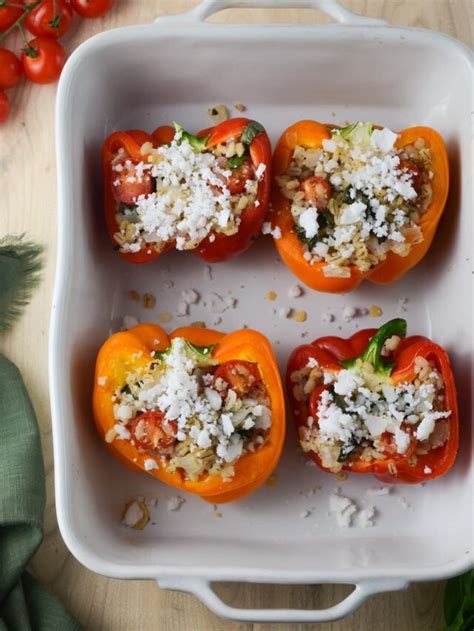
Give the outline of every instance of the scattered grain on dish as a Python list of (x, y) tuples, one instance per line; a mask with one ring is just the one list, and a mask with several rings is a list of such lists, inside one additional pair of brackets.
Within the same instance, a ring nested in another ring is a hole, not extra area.
[(130, 290), (128, 295), (129, 299), (130, 300), (135, 302), (139, 300), (139, 293), (135, 290)]
[(307, 312), (304, 310), (295, 310), (293, 314), (293, 320), (300, 323), (305, 322), (307, 318)]
[(229, 112), (224, 104), (218, 104), (208, 109), (208, 115), (212, 123), (216, 125), (228, 120), (229, 116)]
[(275, 291), (271, 290), (267, 292), (266, 297), (267, 299), (271, 301), (275, 301), (277, 297), (277, 293)]
[(276, 474), (271, 474), (267, 479), (265, 482), (265, 485), (271, 487), (276, 486), (277, 482), (277, 478)]
[(372, 317), (380, 317), (383, 315), (383, 311), (381, 307), (377, 305), (373, 305), (369, 308), (368, 313), (368, 315)]
[(156, 299), (154, 295), (150, 293), (145, 293), (142, 299), (142, 303), (144, 307), (149, 309), (153, 308), (156, 304)]
[(190, 326), (200, 328), (206, 328), (206, 323), (203, 321), (193, 321)]
[(240, 103), (236, 103), (234, 106), (235, 109), (239, 112), (243, 112), (246, 110), (246, 106), (244, 104)]
[(159, 313), (159, 321), (163, 323), (168, 323), (172, 321), (173, 317), (173, 316), (170, 312), (166, 311), (163, 311)]

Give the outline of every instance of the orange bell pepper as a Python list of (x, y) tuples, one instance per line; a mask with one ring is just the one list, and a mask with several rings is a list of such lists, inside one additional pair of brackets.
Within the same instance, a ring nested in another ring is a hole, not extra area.
[[(451, 412), (448, 418), (448, 438), (443, 445), (417, 456), (415, 462), (410, 458), (417, 445), (416, 439), (412, 440), (411, 447), (405, 454), (396, 454), (383, 460), (365, 461), (361, 459), (352, 461), (342, 467), (343, 471), (358, 473), (373, 473), (378, 480), (387, 483), (418, 483), (439, 477), (447, 473), (454, 463), (457, 453), (459, 437), (459, 426), (456, 387), (448, 355), (443, 348), (423, 336), (406, 336), (406, 320), (396, 319), (390, 321), (379, 329), (363, 329), (347, 339), (331, 336), (319, 338), (309, 344), (300, 346), (294, 350), (288, 362), (287, 371), (287, 389), (296, 429), (305, 426), (309, 415), (318, 420), (318, 404), (323, 391), (330, 387), (322, 385), (315, 388), (306, 401), (299, 401), (294, 397), (291, 375), (307, 365), (310, 358), (315, 359), (320, 367), (334, 373), (353, 366), (357, 360), (362, 358), (373, 365), (374, 372), (388, 376), (390, 384), (412, 383), (416, 378), (416, 359), (420, 357), (433, 362), (443, 379), (445, 409)], [(385, 340), (396, 334), (403, 338), (390, 361), (381, 359), (381, 350)], [(317, 465), (325, 470), (320, 457), (316, 452), (310, 451), (308, 454)]]
[[(403, 257), (393, 252), (387, 253), (387, 258), (364, 273), (354, 266), (351, 267), (351, 276), (347, 278), (325, 277), (323, 270), (326, 262), (318, 262), (312, 265), (303, 258), (305, 247), (293, 229), (294, 222), (291, 212), (291, 203), (281, 192), (276, 180), (273, 180), (272, 201), (273, 212), (269, 215), (273, 227), (280, 227), (282, 237), (275, 240), (275, 244), (283, 260), (297, 277), (309, 287), (321, 291), (335, 293), (352, 291), (365, 279), (378, 284), (386, 284), (394, 282), (420, 261), (429, 249), (446, 202), (449, 184), (449, 169), (447, 153), (443, 139), (434, 129), (427, 127), (413, 127), (398, 132), (399, 136), (395, 146), (400, 148), (422, 138), (431, 151), (433, 177), (431, 181), (433, 199), (417, 224), (423, 235), (423, 241), (413, 245), (408, 255)], [(285, 173), (291, 160), (296, 146), (313, 149), (322, 147), (323, 140), (331, 137), (330, 128), (336, 128), (310, 120), (303, 120), (287, 128), (280, 138), (274, 151), (272, 171), (274, 178)]]
[[(234, 476), (228, 480), (224, 480), (218, 475), (205, 474), (196, 481), (187, 480), (179, 469), (171, 473), (161, 467), (146, 472), (163, 482), (180, 490), (197, 495), (212, 503), (230, 502), (251, 493), (264, 483), (277, 465), (282, 450), (285, 433), (285, 406), (280, 376), (274, 353), (267, 339), (259, 332), (246, 329), (227, 334), (207, 329), (186, 327), (175, 330), (170, 336), (159, 326), (152, 324), (141, 324), (127, 331), (114, 334), (104, 343), (97, 357), (93, 398), (94, 421), (103, 440), (117, 422), (114, 417), (112, 396), (117, 389), (125, 386), (127, 373), (149, 365), (154, 359), (152, 351), (165, 351), (173, 338), (182, 337), (193, 344), (201, 346), (216, 345), (212, 351), (212, 358), (218, 365), (235, 359), (255, 363), (271, 400), (272, 422), (266, 443), (254, 451), (243, 454), (234, 464)], [(116, 440), (105, 444), (117, 458), (130, 469), (146, 471), (144, 463), (151, 455), (141, 452), (127, 440)]]

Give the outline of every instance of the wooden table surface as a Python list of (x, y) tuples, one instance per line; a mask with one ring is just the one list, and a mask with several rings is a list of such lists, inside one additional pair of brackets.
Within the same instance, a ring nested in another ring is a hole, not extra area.
[[(47, 377), (47, 344), (56, 250), (56, 197), (54, 131), (55, 85), (39, 86), (25, 83), (11, 93), (13, 114), (0, 129), (0, 169), (3, 201), (0, 216), (0, 235), (26, 232), (30, 238), (44, 244), (46, 252), (46, 268), (43, 281), (25, 315), (12, 331), (0, 337), (1, 348), (21, 369), (38, 416), (42, 434), (48, 494), (45, 522), (45, 539), (32, 564), (32, 569), (82, 623), (87, 630), (134, 631), (144, 629), (210, 631), (261, 630), (264, 625), (241, 624), (220, 620), (191, 596), (160, 590), (153, 582), (112, 580), (92, 573), (80, 565), (65, 547), (57, 526), (54, 503), (52, 442)], [(344, 631), (436, 631), (442, 626), (443, 583), (415, 584), (406, 591), (375, 596), (345, 620), (319, 626), (321, 630)], [(383, 18), (391, 24), (424, 27), (446, 32), (471, 46), (474, 0), (342, 0), (348, 8), (362, 14)], [(183, 12), (197, 3), (185, 0), (120, 0), (105, 18), (97, 20), (78, 20), (64, 39), (67, 50), (71, 51), (81, 42), (99, 31), (129, 24), (147, 23), (160, 15)], [(343, 586), (282, 587), (227, 585), (221, 591), (231, 602), (249, 606), (327, 606), (340, 600), (349, 590)], [(250, 22), (280, 21), (289, 22), (327, 22), (326, 16), (310, 10), (248, 10), (241, 10), (239, 16)], [(227, 10), (213, 19), (227, 22), (235, 19), (236, 11)], [(300, 629), (304, 625), (282, 625), (277, 628), (286, 631)]]

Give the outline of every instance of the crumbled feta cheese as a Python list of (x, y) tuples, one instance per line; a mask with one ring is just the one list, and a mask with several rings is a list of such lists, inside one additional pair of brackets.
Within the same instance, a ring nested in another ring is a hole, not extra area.
[(314, 357), (309, 357), (306, 366), (311, 369), (316, 367), (319, 365), (317, 361)]
[(350, 527), (354, 516), (358, 510), (357, 505), (350, 499), (341, 495), (339, 491), (335, 491), (330, 497), (330, 511), (335, 514), (337, 525), (340, 527)]
[(126, 423), (133, 417), (134, 411), (132, 407), (128, 405), (124, 404), (115, 404), (113, 408), (114, 416), (115, 419), (121, 422)]
[(296, 285), (291, 286), (288, 291), (288, 295), (292, 298), (296, 298), (302, 296), (304, 292), (303, 293), (303, 289), (300, 285), (296, 284)]
[(117, 438), (121, 440), (128, 440), (132, 437), (129, 431), (125, 425), (121, 423), (117, 423), (119, 424), (115, 424), (113, 428)]
[(315, 208), (310, 207), (303, 211), (299, 217), (299, 224), (305, 232), (306, 239), (312, 239), (318, 232), (319, 228), (317, 218), (317, 212)]
[(188, 315), (189, 311), (189, 307), (188, 303), (182, 301), (178, 303), (176, 311), (177, 315), (181, 317), (184, 316)]
[(359, 518), (361, 525), (365, 528), (374, 526), (374, 518), (376, 514), (376, 509), (372, 506), (370, 506), (361, 510), (359, 514)]
[(260, 180), (265, 172), (266, 168), (266, 164), (264, 163), (260, 163), (255, 172), (255, 175), (258, 180)]
[(267, 221), (262, 224), (262, 228), (261, 230), (262, 234), (266, 235), (268, 234), (272, 236), (275, 240), (281, 239), (282, 235), (280, 227), (276, 226), (272, 229), (272, 223)]
[(105, 386), (107, 382), (107, 376), (99, 376), (97, 380), (97, 384), (100, 386)]
[(159, 469), (158, 465), (155, 459), (149, 458), (144, 461), (144, 467), (146, 471), (150, 471), (155, 469)]
[(179, 510), (184, 502), (185, 502), (185, 499), (180, 496), (176, 495), (178, 496), (173, 496), (167, 500), (167, 510), (171, 512)]
[(367, 207), (364, 203), (357, 201), (353, 203), (344, 207), (340, 220), (340, 225), (347, 225), (355, 223), (361, 221), (364, 216), (365, 211)]
[(198, 302), (200, 297), (198, 292), (196, 290), (192, 289), (186, 289), (181, 292), (181, 301), (189, 305), (194, 304)]
[(389, 495), (391, 492), (391, 487), (374, 487), (376, 488), (371, 488), (367, 489), (367, 494), (375, 496), (382, 496)]
[(343, 310), (343, 318), (346, 322), (350, 322), (357, 314), (357, 309), (351, 306), (345, 306)]
[(322, 314), (321, 318), (322, 322), (333, 322), (335, 319), (334, 313), (326, 312)]
[(289, 317), (291, 313), (291, 308), (283, 306), (278, 310), (278, 314), (280, 318), (284, 319)]
[(144, 501), (140, 500), (133, 500), (126, 505), (122, 518), (122, 523), (129, 527), (140, 530), (144, 528), (149, 521), (150, 518), (148, 509)]
[(134, 316), (130, 315), (125, 315), (123, 318), (123, 328), (127, 330), (131, 329), (139, 324), (139, 320)]
[(397, 135), (388, 128), (383, 128), (382, 130), (374, 129), (371, 138), (372, 145), (384, 152), (388, 152), (393, 149), (395, 143), (397, 139)]
[(424, 468), (424, 472), (427, 476), (428, 475), (432, 473), (432, 469), (428, 466), (425, 466)]

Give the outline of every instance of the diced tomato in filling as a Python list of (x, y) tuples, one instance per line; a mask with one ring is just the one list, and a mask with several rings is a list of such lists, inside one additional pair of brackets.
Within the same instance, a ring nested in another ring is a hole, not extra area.
[(233, 195), (244, 193), (246, 182), (255, 178), (255, 174), (252, 162), (250, 158), (247, 158), (240, 166), (232, 170), (232, 174), (227, 180), (225, 184), (229, 191)]
[(172, 421), (166, 421), (163, 413), (156, 411), (150, 411), (137, 416), (132, 422), (130, 430), (133, 439), (137, 448), (142, 451), (150, 451), (154, 453), (167, 453), (176, 441), (176, 424)]
[(418, 192), (421, 186), (421, 172), (418, 166), (409, 160), (405, 160), (401, 159), (399, 164), (399, 168), (403, 171), (406, 171), (411, 176), (413, 189)]
[(417, 439), (412, 432), (410, 427), (402, 423), (401, 428), (404, 432), (410, 434), (410, 442), (406, 451), (402, 454), (398, 453), (397, 446), (396, 446), (394, 434), (385, 431), (377, 440), (377, 445), (379, 449), (382, 448), (382, 453), (388, 457), (399, 458), (409, 458), (415, 451), (417, 443)]
[(332, 186), (326, 179), (316, 176), (309, 176), (301, 183), (300, 190), (304, 192), (306, 200), (316, 209), (321, 210), (327, 208), (330, 199), (332, 195)]
[(239, 396), (247, 395), (261, 380), (257, 365), (251, 362), (236, 360), (231, 360), (220, 365), (214, 373), (212, 383), (213, 387), (220, 386), (219, 379), (227, 383), (229, 387), (220, 387), (217, 388), (224, 397), (227, 393), (228, 388), (234, 389)]
[(120, 163), (122, 170), (118, 172), (114, 170), (112, 180), (113, 184), (112, 188), (114, 198), (118, 201), (130, 205), (134, 203), (138, 196), (151, 194), (153, 190), (153, 180), (150, 174), (146, 172), (139, 178), (136, 171), (136, 161), (126, 160), (128, 161)]

